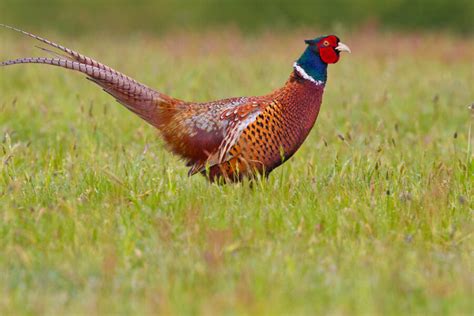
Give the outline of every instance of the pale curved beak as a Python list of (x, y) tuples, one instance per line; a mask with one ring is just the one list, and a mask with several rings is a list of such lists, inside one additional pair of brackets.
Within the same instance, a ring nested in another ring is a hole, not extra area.
[(345, 44), (341, 42), (340, 41), (338, 45), (335, 49), (339, 51), (340, 52), (346, 52), (351, 53), (351, 49)]

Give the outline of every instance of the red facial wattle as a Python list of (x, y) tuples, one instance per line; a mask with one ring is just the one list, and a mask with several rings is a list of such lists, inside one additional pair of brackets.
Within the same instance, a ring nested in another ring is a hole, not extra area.
[(339, 59), (339, 55), (334, 48), (335, 47), (327, 46), (329, 47), (324, 47), (319, 49), (320, 56), (323, 62), (327, 63), (328, 64), (336, 63)]
[(331, 35), (322, 39), (318, 44), (319, 52), (322, 61), (328, 64), (335, 63), (339, 60), (339, 54), (336, 50), (335, 48), (337, 47), (339, 40), (336, 36)]

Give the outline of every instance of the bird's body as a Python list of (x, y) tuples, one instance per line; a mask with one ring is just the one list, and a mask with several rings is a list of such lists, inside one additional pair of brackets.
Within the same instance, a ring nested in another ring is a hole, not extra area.
[[(259, 174), (266, 175), (293, 155), (301, 145), (314, 125), (319, 112), (326, 80), (326, 72), (327, 64), (336, 62), (339, 58), (339, 50), (349, 50), (335, 35), (307, 41), (308, 47), (297, 62), (286, 84), (281, 88), (265, 96), (233, 98), (204, 103), (187, 102), (170, 97), (152, 89), (98, 62), (71, 50), (31, 34), (15, 29), (61, 51), (67, 55), (61, 55), (44, 48), (58, 58), (25, 58), (2, 62), (2, 66), (24, 63), (37, 63), (53, 65), (81, 72), (115, 98), (122, 104), (159, 130), (170, 150), (184, 159), (190, 168), (189, 174), (203, 173), (212, 181), (220, 179), (236, 181)], [(331, 54), (327, 49), (330, 45), (335, 53)], [(327, 58), (323, 55), (326, 48)], [(316, 50), (319, 54), (311, 53)]]

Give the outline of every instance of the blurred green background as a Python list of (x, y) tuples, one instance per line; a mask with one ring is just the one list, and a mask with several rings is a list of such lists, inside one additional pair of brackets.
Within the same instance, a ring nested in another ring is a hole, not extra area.
[(269, 30), (285, 30), (295, 28), (325, 28), (343, 27), (350, 30), (369, 26), (377, 29), (411, 31), (442, 31), (466, 34), (474, 34), (474, 0), (360, 0), (356, 1), (338, 0), (327, 1), (323, 0), (289, 0), (258, 1), (202, 0), (198, 1), (142, 0), (129, 1), (121, 0), (113, 1), (81, 0), (77, 1), (57, 0), (0, 0), (0, 22), (13, 25), (30, 30), (49, 30), (74, 35), (90, 32), (132, 32), (161, 33), (173, 30), (199, 30), (224, 26), (231, 26), (250, 33)]

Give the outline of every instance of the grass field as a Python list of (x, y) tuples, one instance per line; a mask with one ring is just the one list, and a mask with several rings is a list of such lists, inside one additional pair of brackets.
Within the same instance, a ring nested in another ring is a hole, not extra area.
[[(329, 79), (320, 116), (307, 141), (292, 159), (272, 173), (268, 181), (222, 186), (209, 184), (200, 176), (187, 178), (187, 170), (177, 158), (166, 152), (155, 130), (77, 74), (51, 67), (30, 65), (0, 68), (0, 314), (164, 314), (360, 314), (401, 315), (411, 314), (466, 315), (473, 312), (473, 190), (474, 168), (472, 149), (474, 113), (467, 106), (474, 102), (474, 39), (435, 34), (415, 35), (374, 34), (370, 32), (340, 36), (354, 51), (329, 68)], [(285, 34), (245, 37), (231, 30), (194, 35), (177, 33), (158, 38), (122, 34), (106, 37), (66, 38), (52, 35), (52, 39), (93, 57), (161, 91), (183, 99), (207, 100), (233, 96), (263, 94), (282, 85), (304, 46), (302, 40), (317, 34), (303, 31)], [(33, 41), (2, 29), (0, 39), (0, 60), (37, 54)]]

